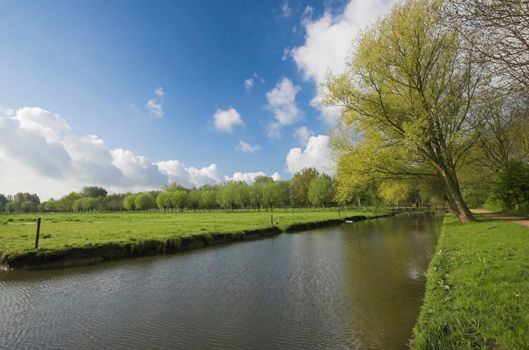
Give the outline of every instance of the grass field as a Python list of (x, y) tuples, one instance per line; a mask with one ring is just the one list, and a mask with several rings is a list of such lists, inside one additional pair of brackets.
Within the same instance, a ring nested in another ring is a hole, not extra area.
[(103, 213), (11, 214), (0, 214), (0, 257), (15, 256), (33, 251), (37, 216), (42, 218), (39, 251), (56, 251), (109, 243), (139, 243), (146, 240), (164, 240), (198, 234), (227, 233), (236, 233), (240, 231), (266, 228), (271, 226), (271, 215), (273, 215), (274, 225), (284, 230), (288, 225), (342, 218), (346, 216), (360, 215), (371, 216), (374, 212), (359, 210), (285, 210), (270, 212), (266, 211), (202, 212), (125, 212)]
[(443, 224), (443, 230), (438, 245), (436, 254), (429, 267), (425, 301), (417, 324), (414, 330), (412, 349), (529, 349), (529, 229), (512, 223), (481, 218), (478, 222), (465, 225), (460, 225), (454, 217), (447, 216)]

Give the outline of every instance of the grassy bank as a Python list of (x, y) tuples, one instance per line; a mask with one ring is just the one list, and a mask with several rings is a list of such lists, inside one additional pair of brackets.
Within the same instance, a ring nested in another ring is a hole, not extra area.
[(38, 214), (0, 214), (0, 255), (4, 261), (24, 254), (33, 253), (37, 217), (42, 217), (41, 237), (39, 247), (39, 253), (59, 252), (73, 249), (112, 244), (121, 245), (128, 244), (137, 245), (147, 241), (164, 241), (197, 235), (234, 234), (245, 231), (264, 229), (271, 227), (271, 215), (273, 215), (273, 224), (283, 231), (292, 225), (323, 221), (359, 215), (372, 216), (374, 212), (358, 210), (354, 211), (320, 210), (287, 210), (270, 212), (264, 211), (208, 212), (143, 212)]
[(429, 267), (425, 301), (415, 328), (411, 349), (529, 349), (529, 229), (512, 223), (480, 218), (476, 223), (461, 225), (452, 216), (447, 216), (444, 221), (442, 234), (439, 241), (436, 254)]

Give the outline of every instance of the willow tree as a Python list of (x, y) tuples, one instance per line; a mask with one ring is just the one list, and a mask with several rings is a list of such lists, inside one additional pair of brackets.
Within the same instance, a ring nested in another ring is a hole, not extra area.
[[(411, 152), (417, 162), (425, 162), (418, 167), (426, 165), (437, 175), (442, 178), (450, 210), (463, 222), (471, 222), (473, 217), (462, 196), (457, 171), (464, 163), (478, 136), (479, 122), (473, 103), (475, 96), (483, 85), (487, 84), (468, 47), (463, 47), (464, 43), (455, 31), (445, 24), (439, 14), (438, 7), (443, 5), (441, 1), (409, 0), (394, 7), (389, 15), (379, 21), (361, 36), (346, 73), (329, 81), (327, 103), (342, 106), (342, 119), (346, 124), (365, 135), (376, 135), (385, 146), (395, 145), (395, 149)], [(424, 176), (431, 176), (431, 170)]]

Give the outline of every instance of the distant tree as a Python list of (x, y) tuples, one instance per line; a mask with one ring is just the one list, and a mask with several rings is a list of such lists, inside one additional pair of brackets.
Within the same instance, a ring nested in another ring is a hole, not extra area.
[(14, 213), (14, 212), (18, 211), (18, 208), (16, 203), (12, 201), (5, 203), (5, 210), (10, 213)]
[(41, 211), (45, 212), (50, 211), (48, 212), (56, 211), (58, 210), (57, 201), (54, 200), (56, 199), (50, 198), (49, 200), (41, 203), (38, 208), (40, 212)]
[(156, 198), (156, 204), (159, 209), (164, 209), (164, 210), (173, 208), (172, 197), (172, 193), (170, 192), (160, 192)]
[(132, 194), (126, 194), (123, 200), (123, 207), (127, 210), (132, 210), (136, 209), (135, 202), (136, 195)]
[(529, 205), (529, 164), (521, 161), (512, 160), (507, 163), (506, 168), (497, 174), (493, 182), (492, 197), (504, 203), (504, 209), (519, 209), (522, 204)]
[(234, 185), (234, 198), (233, 200), (235, 205), (239, 208), (245, 209), (246, 208), (250, 205), (251, 201), (250, 200), (250, 187), (246, 182), (240, 181), (241, 182), (236, 182)]
[(82, 198), (80, 198), (74, 201), (72, 206), (72, 210), (76, 212), (81, 211), (82, 211)]
[(201, 188), (200, 193), (200, 198), (199, 202), (200, 208), (205, 209), (212, 209), (216, 208), (217, 202), (217, 191), (213, 189), (205, 188)]
[(187, 207), (192, 210), (195, 210), (199, 208), (200, 204), (201, 194), (199, 190), (195, 189), (193, 189), (188, 193), (187, 200)]
[(308, 197), (308, 192), (311, 181), (319, 175), (318, 171), (314, 168), (306, 168), (301, 171), (295, 174), (291, 181), (290, 190), (290, 197), (292, 205), (298, 207), (304, 207), (308, 206), (309, 202)]
[(181, 191), (188, 191), (188, 189), (180, 185), (175, 182), (171, 182), (173, 183), (170, 183), (165, 186), (164, 187), (164, 191), (170, 192)]
[(333, 197), (333, 183), (331, 178), (324, 174), (314, 178), (310, 183), (307, 196), (310, 204), (316, 207), (325, 207), (330, 205)]
[(234, 181), (230, 181), (221, 186), (218, 193), (217, 197), (217, 201), (220, 207), (224, 209), (235, 209), (237, 204), (236, 203), (236, 199), (237, 185)]
[(37, 211), (40, 200), (37, 194), (23, 193), (18, 193), (13, 196), (13, 201), (16, 205), (18, 209), (24, 212)]
[(82, 197), (82, 195), (78, 193), (74, 192), (72, 192), (57, 201), (57, 209), (61, 211), (70, 211), (74, 210), (73, 207), (74, 202), (78, 199)]
[(278, 206), (283, 207), (289, 207), (290, 205), (290, 181), (284, 180), (279, 180), (281, 181), (277, 181), (279, 200)]
[(177, 208), (181, 210), (182, 210), (187, 206), (188, 202), (188, 193), (182, 190), (178, 190), (176, 191), (171, 192), (171, 198), (172, 208)]
[(148, 193), (140, 193), (135, 196), (134, 203), (134, 205), (135, 209), (140, 210), (148, 210), (154, 208), (156, 204), (154, 198)]
[(108, 195), (101, 199), (101, 203), (100, 203), (103, 210), (112, 211), (119, 211), (124, 209), (123, 204), (124, 195), (122, 194), (110, 194), (112, 195)]
[(3, 212), (5, 209), (5, 205), (8, 201), (6, 197), (2, 194), (0, 194), (0, 212)]
[(74, 202), (72, 207), (74, 211), (87, 211), (96, 210), (100, 209), (100, 201), (98, 198), (88, 197), (84, 197), (79, 199), (78, 199)]
[(91, 197), (93, 198), (104, 197), (107, 195), (107, 191), (104, 188), (96, 186), (87, 186), (82, 188), (82, 195), (85, 197)]

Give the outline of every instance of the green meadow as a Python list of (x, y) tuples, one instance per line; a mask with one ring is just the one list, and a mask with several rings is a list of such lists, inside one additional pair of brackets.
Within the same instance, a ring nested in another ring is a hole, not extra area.
[(4, 214), (0, 215), (0, 257), (14, 256), (33, 251), (36, 228), (36, 220), (39, 216), (42, 220), (40, 234), (39, 251), (57, 251), (111, 243), (121, 244), (132, 243), (140, 243), (147, 240), (164, 240), (200, 234), (232, 233), (269, 227), (273, 224), (283, 230), (293, 224), (322, 221), (358, 215), (370, 216), (375, 215), (377, 211), (359, 210), (295, 210), (259, 211), (217, 211), (183, 212), (123, 212), (101, 213), (70, 213)]
[(425, 300), (420, 315), (419, 320), (414, 330), (413, 349), (437, 349), (441, 350), (462, 349), (529, 349), (529, 229), (509, 222), (486, 219), (478, 216), (478, 222), (462, 225), (452, 216), (447, 216), (444, 221), (441, 235), (437, 248), (436, 254), (429, 267)]

